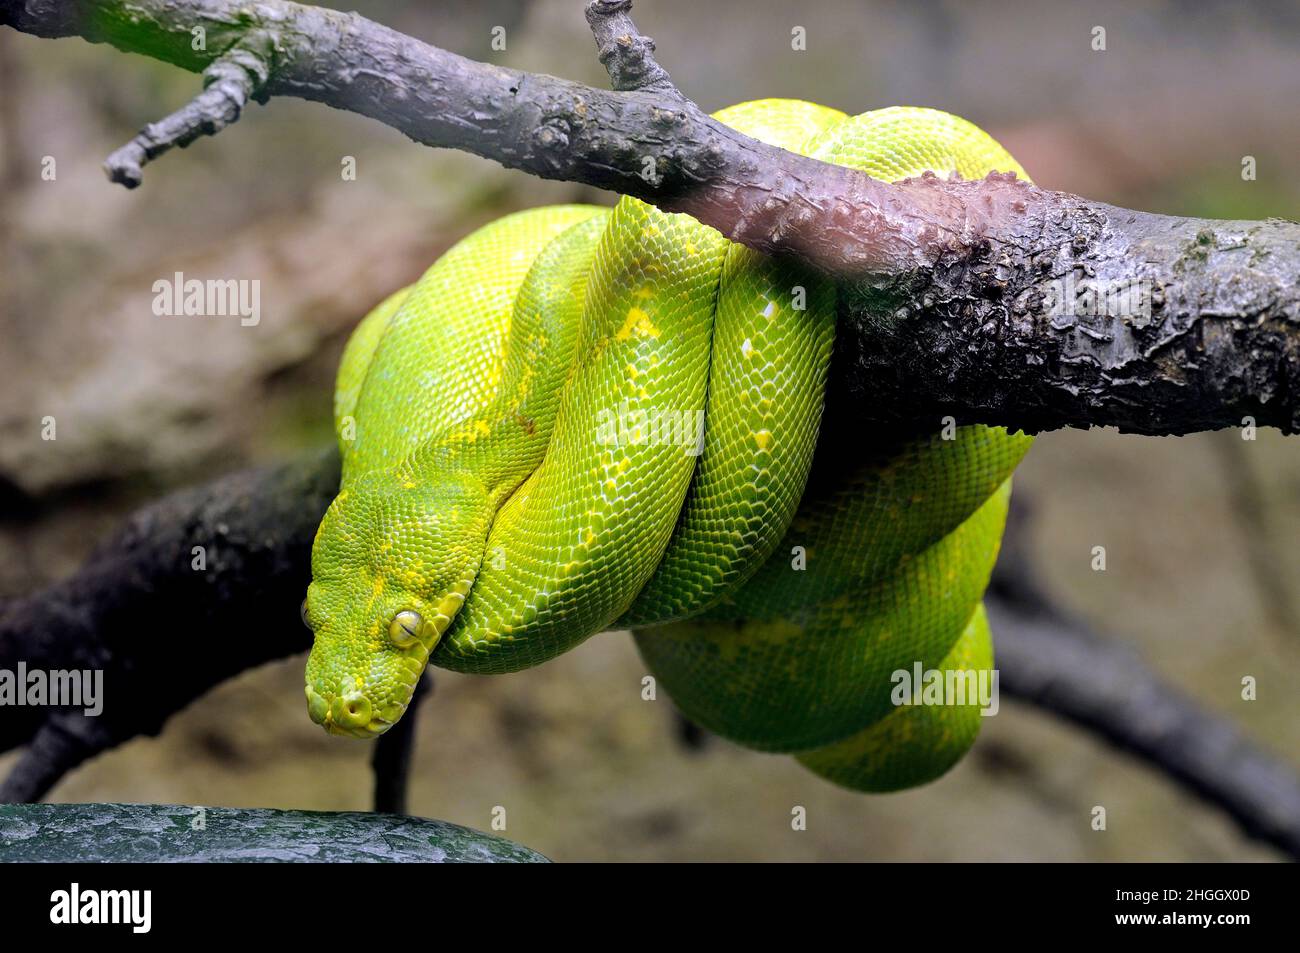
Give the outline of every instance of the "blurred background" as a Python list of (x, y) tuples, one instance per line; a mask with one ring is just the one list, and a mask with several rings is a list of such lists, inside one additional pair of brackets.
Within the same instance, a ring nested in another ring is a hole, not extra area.
[[(158, 161), (135, 193), (108, 184), (99, 168), (105, 155), (198, 90), (195, 75), (78, 40), (49, 41), (0, 30), (0, 597), (28, 592), (73, 571), (92, 545), (126, 513), (164, 491), (244, 466), (286, 459), (331, 440), (331, 380), (347, 333), (371, 304), (417, 276), (449, 244), (500, 213), (555, 201), (610, 201), (586, 187), (542, 182), (473, 157), (419, 147), (379, 123), (292, 99), (251, 107), (236, 127)], [(1266, 860), (1278, 857), (1160, 775), (1037, 710), (1009, 702), (986, 725), (973, 754), (945, 778), (921, 790), (874, 798), (837, 790), (786, 758), (748, 752), (716, 739), (696, 753), (678, 743), (669, 703), (641, 701), (642, 666), (628, 636), (608, 633), (541, 669), (480, 679), (438, 671), (435, 695), (421, 708), (409, 810), (487, 830), (495, 806), (507, 808), (507, 835), (558, 860)], [(681, 89), (707, 109), (761, 96), (800, 96), (853, 112), (889, 105), (926, 105), (956, 112), (991, 131), (1043, 185), (1153, 212), (1235, 218), (1299, 217), (1300, 8), (1293, 2), (1064, 3), (818, 0), (638, 0), (634, 15)], [(1098, 430), (1043, 435), (1017, 475), (1017, 492), (1033, 504), (1031, 550), (1058, 601), (1108, 635), (1131, 645), (1168, 680), (1293, 764), (1300, 763), (1300, 594), (1300, 442), (1266, 430), (1250, 443), (1235, 431), (1161, 440)], [(368, 810), (371, 781), (366, 743), (326, 736), (305, 716), (300, 656), (232, 680), (169, 722), (160, 737), (135, 741), (69, 774), (49, 799)], [(408, 3), (356, 0), (359, 13), (465, 56), (606, 86), (578, 0), (448, 0)], [(261, 278), (261, 324), (247, 329), (231, 318), (157, 318), (151, 311), (152, 283), (180, 271), (188, 276)], [(58, 441), (41, 441), (42, 416), (57, 417)], [(1108, 831), (1090, 830), (1090, 810), (1107, 807)], [(1258, 678), (1258, 701), (1240, 699), (1244, 675)], [(807, 831), (791, 830), (792, 806), (807, 808)], [(1107, 571), (1089, 567), (1095, 545), (1107, 547)], [(356, 181), (340, 179), (342, 157), (356, 157)], [(792, 27), (806, 28), (807, 51), (791, 50)], [(1256, 157), (1257, 179), (1242, 181), (1242, 157)], [(41, 179), (44, 156), (57, 161), (55, 181)], [(505, 27), (506, 50), (491, 49), (495, 26)], [(1094, 26), (1105, 27), (1106, 50), (1094, 50)]]

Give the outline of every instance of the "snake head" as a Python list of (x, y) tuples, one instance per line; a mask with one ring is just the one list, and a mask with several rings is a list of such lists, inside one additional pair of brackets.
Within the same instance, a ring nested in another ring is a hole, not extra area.
[(306, 670), (306, 694), (310, 718), (331, 733), (370, 739), (384, 732), (403, 715), (430, 656), (468, 594), (482, 558), (492, 513), (483, 485), (470, 475), (440, 473), (436, 482), (422, 480), (400, 469), (368, 472), (349, 482), (329, 507), (317, 533), (312, 552), (312, 579), (303, 606), (303, 619), (315, 635)]

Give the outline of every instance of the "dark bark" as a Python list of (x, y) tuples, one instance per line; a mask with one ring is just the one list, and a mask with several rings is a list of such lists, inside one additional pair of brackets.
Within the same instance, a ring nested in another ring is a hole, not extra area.
[(407, 795), (411, 760), (413, 755), (418, 711), (422, 700), (433, 692), (433, 675), (427, 670), (417, 683), (405, 716), (395, 725), (376, 740), (372, 757), (372, 768), (374, 775), (373, 810), (380, 813), (407, 814)]
[(1117, 426), (1120, 430), (1155, 435), (1183, 434), (1232, 426), (1274, 426), (1291, 434), (1300, 428), (1300, 228), (1290, 221), (1199, 221), (1125, 210), (1048, 192), (1049, 201), (1028, 205), (996, 239), (930, 266), (859, 285), (857, 298), (844, 300), (838, 356), (847, 363), (845, 395), (870, 414), (872, 407), (898, 408), (919, 423), (951, 415), (958, 421), (997, 424), (1034, 432), (1062, 427)]
[[(756, 142), (710, 119), (674, 87), (627, 16), (627, 0), (596, 0), (587, 13), (616, 90), (610, 91), (471, 61), (351, 14), (271, 0), (250, 6), (231, 0), (0, 0), (0, 22), (42, 37), (81, 36), (204, 73), (212, 86), (194, 102), (151, 128), (109, 160), (110, 176), (131, 185), (139, 180), (141, 162), (232, 121), (247, 97), (296, 96), (370, 116), (427, 145), (463, 149), (541, 177), (577, 181), (642, 198), (667, 210), (687, 212), (735, 240), (769, 253), (793, 256), (858, 288), (843, 296), (842, 347), (857, 368), (845, 393), (869, 420), (937, 426), (942, 416), (1034, 430), (1111, 425), (1137, 433), (1178, 434), (1252, 423), (1300, 432), (1300, 225), (1286, 221), (1226, 222), (1132, 212), (999, 176), (968, 183), (926, 176), (893, 185)], [(1141, 308), (1113, 306), (1113, 291), (1132, 288)], [(193, 50), (191, 29), (206, 30), (205, 49)], [(1103, 308), (1079, 300), (1100, 289)]]
[[(308, 649), (311, 640), (296, 611), (308, 581), (310, 546), (320, 516), (338, 485), (338, 457), (328, 451), (283, 466), (235, 473), (198, 489), (173, 494), (137, 513), (71, 578), (25, 598), (0, 604), (0, 668), (105, 668), (104, 714), (91, 719), (74, 710), (13, 708), (0, 723), (0, 750), (29, 746), (0, 789), (0, 801), (38, 801), (69, 769), (138, 735), (155, 735), (171, 715), (238, 672)], [(1014, 525), (988, 597), (1003, 692), (1043, 708), (1133, 753), (1239, 820), (1246, 832), (1300, 858), (1300, 782), (1286, 764), (1258, 749), (1231, 724), (1206, 712), (1165, 684), (1136, 656), (1053, 608), (1037, 586)], [(393, 812), (404, 791), (401, 749), (406, 740), (376, 762), (376, 793)], [(208, 546), (209, 569), (202, 573), (190, 569), (192, 546)]]
[[(0, 801), (38, 800), (57, 779), (89, 757), (139, 735), (156, 735), (170, 716), (219, 683), (251, 667), (307, 649), (312, 637), (296, 613), (310, 578), (309, 552), (316, 528), (339, 483), (338, 455), (330, 450), (273, 469), (245, 471), (166, 497), (137, 512), (119, 531), (99, 545), (78, 573), (34, 595), (0, 603), (0, 668), (15, 670), (21, 661), (31, 670), (102, 669), (105, 702), (101, 716), (88, 718), (79, 711), (24, 707), (8, 708), (0, 724), (0, 751), (33, 742), (0, 789)], [(194, 569), (195, 547), (202, 547), (206, 568)]]

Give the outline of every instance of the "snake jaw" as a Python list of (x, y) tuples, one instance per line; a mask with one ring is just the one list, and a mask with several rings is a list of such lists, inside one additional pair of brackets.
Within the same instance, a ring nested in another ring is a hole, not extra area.
[(394, 653), (397, 657), (380, 683), (370, 683), (378, 694), (368, 693), (361, 677), (346, 676), (340, 681), (331, 681), (329, 676), (305, 683), (305, 693), (310, 718), (330, 734), (366, 739), (373, 739), (384, 733), (400, 720), (409, 706), (416, 686), (423, 674), (433, 647), (438, 643), (441, 630), (436, 630), (433, 622), (425, 621), (421, 627), (421, 638), (406, 648)]

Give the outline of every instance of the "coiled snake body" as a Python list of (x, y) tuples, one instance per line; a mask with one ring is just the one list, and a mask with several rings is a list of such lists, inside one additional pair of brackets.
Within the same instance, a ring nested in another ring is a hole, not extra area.
[[(631, 629), (650, 671), (686, 715), (714, 732), (756, 749), (790, 753), (823, 777), (859, 790), (890, 790), (922, 783), (946, 771), (972, 744), (980, 719), (977, 703), (898, 707), (890, 700), (894, 671), (989, 669), (992, 651), (981, 600), (1001, 538), (1012, 472), (1031, 439), (978, 425), (922, 436), (879, 432), (822, 410), (834, 336), (837, 286), (801, 268), (763, 257), (693, 220), (624, 197), (613, 210), (562, 205), (509, 215), (475, 232), (443, 255), (415, 285), (390, 297), (362, 321), (349, 342), (340, 368), (335, 410), (344, 462), (342, 487), (316, 535), (304, 617), (315, 633), (306, 690), (311, 718), (333, 732), (368, 737), (399, 719), (427, 662), (463, 672), (509, 672), (540, 663), (607, 629)], [(929, 171), (972, 178), (994, 171), (1025, 173), (995, 141), (965, 120), (932, 110), (894, 107), (851, 117), (804, 101), (766, 100), (726, 108), (716, 117), (750, 136), (891, 181)]]

